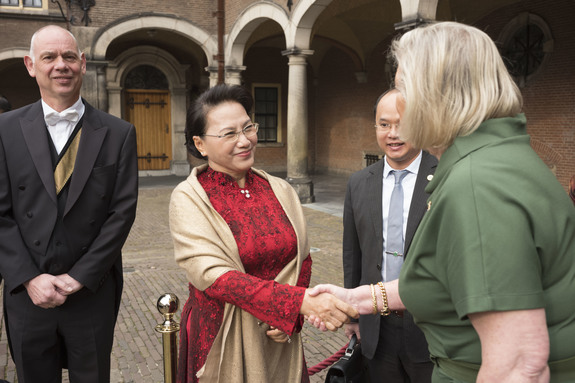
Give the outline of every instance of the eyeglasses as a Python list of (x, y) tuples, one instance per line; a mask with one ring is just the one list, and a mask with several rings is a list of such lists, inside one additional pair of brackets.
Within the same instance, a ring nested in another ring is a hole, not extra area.
[(232, 131), (227, 132), (219, 135), (215, 135), (203, 134), (203, 136), (216, 137), (222, 139), (226, 142), (234, 142), (238, 141), (240, 134), (243, 133), (246, 138), (250, 138), (256, 135), (258, 131), (259, 127), (259, 123), (254, 123), (248, 125), (238, 132)]
[(377, 130), (381, 132), (387, 132), (392, 129), (391, 128), (395, 126), (395, 127), (397, 131), (400, 127), (400, 125), (399, 123), (395, 124), (386, 123), (382, 123), (380, 124), (375, 124), (374, 126), (376, 129)]

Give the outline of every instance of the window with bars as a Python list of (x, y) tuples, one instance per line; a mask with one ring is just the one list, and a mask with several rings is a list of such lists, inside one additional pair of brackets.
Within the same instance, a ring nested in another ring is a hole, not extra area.
[(259, 124), (258, 138), (258, 142), (263, 143), (278, 142), (280, 114), (280, 89), (279, 85), (258, 85), (253, 87), (254, 91), (255, 111), (254, 121)]
[(537, 15), (525, 12), (520, 14), (510, 21), (504, 28), (499, 38), (500, 50), (509, 71), (520, 87), (526, 86), (548, 63), (550, 55), (553, 50), (554, 43), (550, 29), (544, 19)]
[(0, 0), (0, 6), (12, 6), (20, 8), (41, 8), (43, 7), (42, 2), (42, 0)]

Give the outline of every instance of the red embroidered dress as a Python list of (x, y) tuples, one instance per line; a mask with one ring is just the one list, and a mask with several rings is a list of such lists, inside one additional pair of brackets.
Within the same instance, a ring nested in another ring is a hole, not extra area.
[(224, 274), (203, 292), (189, 284), (190, 294), (182, 312), (178, 378), (178, 383), (197, 382), (196, 372), (204, 365), (206, 358), (221, 325), (224, 311), (224, 303), (230, 303), (250, 313), (261, 321), (277, 328), (290, 335), (301, 330), (304, 318), (298, 314), (304, 297), (305, 288), (309, 286), (312, 262), (309, 255), (305, 260), (296, 286), (281, 285), (273, 281), (279, 273), (297, 254), (297, 241), (296, 234), (288, 218), (267, 181), (256, 175), (251, 170), (247, 173), (245, 188), (240, 188), (232, 177), (209, 168), (198, 175), (198, 180), (207, 194), (213, 207), (225, 220), (233, 233), (246, 273), (231, 271)]

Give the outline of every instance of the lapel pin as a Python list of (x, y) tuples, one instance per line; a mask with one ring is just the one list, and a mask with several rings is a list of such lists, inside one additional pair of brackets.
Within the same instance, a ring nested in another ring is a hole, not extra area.
[(433, 179), (433, 174), (432, 176), (431, 174), (427, 176), (427, 180), (430, 181)]
[(431, 201), (428, 201), (427, 206), (427, 211), (429, 211), (431, 207), (432, 203)]

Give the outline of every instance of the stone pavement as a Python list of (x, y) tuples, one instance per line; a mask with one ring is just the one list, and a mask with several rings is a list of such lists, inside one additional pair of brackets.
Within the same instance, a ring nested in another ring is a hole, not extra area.
[[(136, 220), (123, 251), (125, 286), (113, 345), (111, 383), (160, 383), (164, 381), (161, 335), (154, 330), (155, 326), (163, 320), (156, 307), (158, 298), (165, 293), (173, 293), (180, 298), (180, 309), (174, 318), (179, 322), (179, 313), (188, 295), (186, 276), (173, 259), (173, 247), (168, 226), (168, 204), (171, 191), (184, 178), (172, 177), (148, 177), (140, 179), (140, 193)], [(321, 283), (343, 284), (341, 253), (343, 201), (347, 176), (313, 176), (316, 202), (303, 206), (308, 222), (308, 230), (313, 261), (311, 286)], [(342, 331), (322, 333), (306, 323), (302, 332), (306, 359), (309, 367), (316, 365), (340, 349), (347, 341)], [(16, 382), (14, 365), (9, 355), (4, 324), (2, 319), (0, 337), (0, 377), (12, 383)], [(319, 383), (324, 381), (326, 369), (311, 377), (311, 383)], [(65, 374), (63, 382), (69, 382)]]

